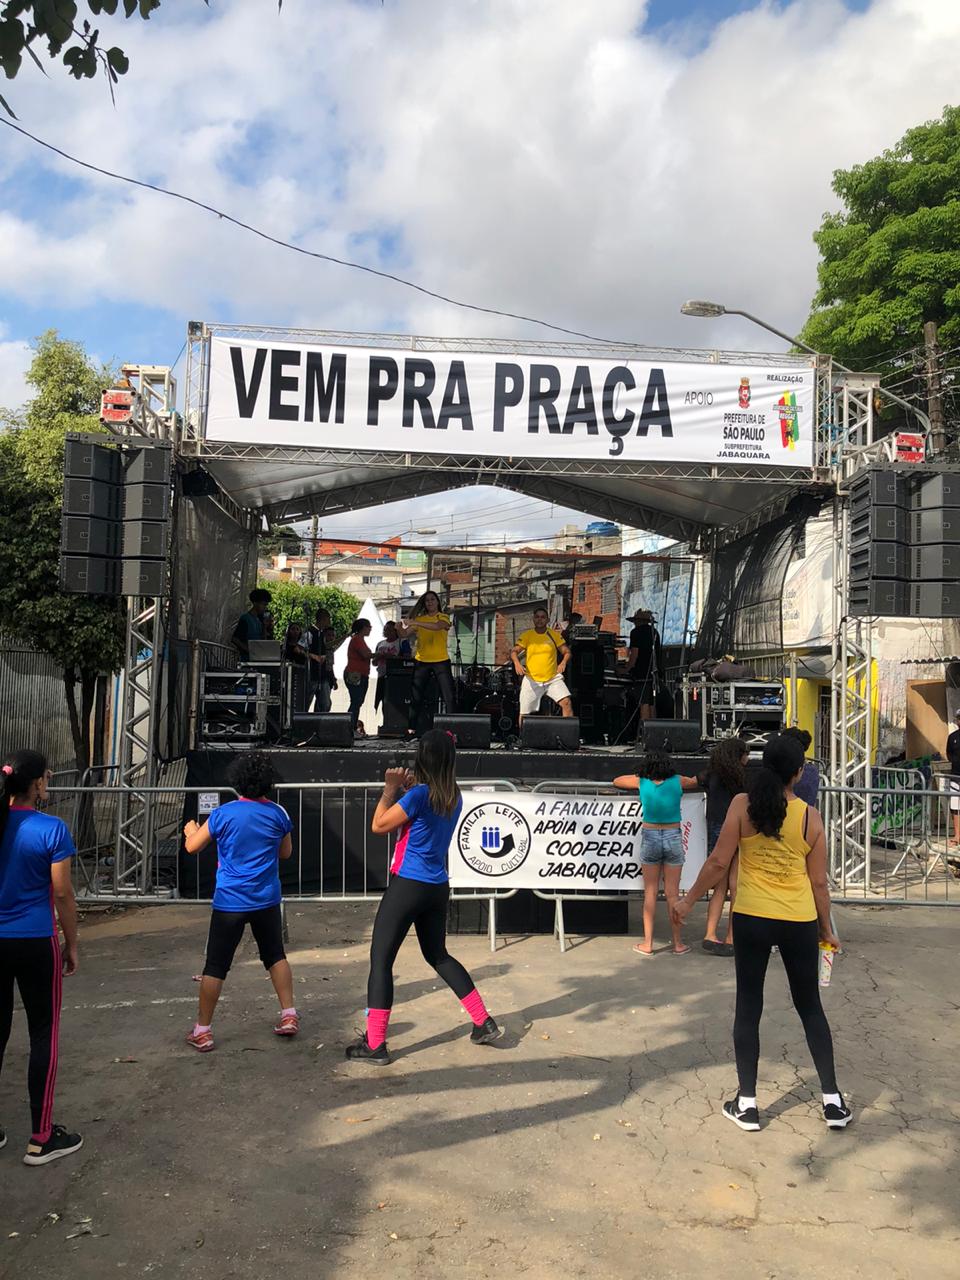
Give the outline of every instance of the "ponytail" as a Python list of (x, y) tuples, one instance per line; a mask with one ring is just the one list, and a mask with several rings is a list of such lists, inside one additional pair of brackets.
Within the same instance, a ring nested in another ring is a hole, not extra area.
[(761, 768), (751, 777), (748, 789), (748, 818), (759, 833), (772, 838), (779, 837), (787, 812), (787, 788), (804, 767), (804, 751), (795, 738), (781, 736), (771, 740), (764, 750)]
[(23, 750), (6, 757), (0, 769), (3, 786), (0, 801), (0, 842), (5, 832), (12, 798), (26, 793), (32, 783), (43, 777), (47, 769), (47, 760), (41, 753), (30, 750)]

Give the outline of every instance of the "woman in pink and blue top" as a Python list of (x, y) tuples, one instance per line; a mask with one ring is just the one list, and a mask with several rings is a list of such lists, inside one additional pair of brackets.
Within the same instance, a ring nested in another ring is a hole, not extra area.
[(241, 798), (216, 808), (202, 827), (192, 820), (184, 828), (186, 852), (196, 854), (216, 840), (218, 863), (205, 963), (200, 987), (198, 1019), (186, 1041), (201, 1053), (215, 1048), (211, 1027), (213, 1016), (227, 974), (248, 923), (280, 1003), (280, 1018), (273, 1031), (279, 1036), (294, 1036), (299, 1030), (299, 1020), (293, 997), (293, 976), (284, 951), (279, 862), (292, 856), (292, 824), (285, 810), (268, 798), (275, 779), (271, 762), (260, 752), (240, 755), (231, 773), (231, 783)]
[(401, 830), (391, 864), (389, 882), (380, 904), (373, 929), (370, 975), (368, 981), (366, 1031), (346, 1051), (346, 1058), (385, 1066), (392, 1061), (385, 1040), (394, 997), (393, 964), (411, 925), (415, 928), (422, 955), (459, 999), (474, 1024), (470, 1039), (476, 1044), (489, 1044), (502, 1033), (488, 1012), (467, 970), (447, 952), (445, 935), (449, 889), (447, 863), (449, 845), (463, 807), (455, 775), (456, 752), (453, 737), (444, 731), (430, 730), (420, 740), (413, 774), (403, 768), (389, 769), (371, 827), (376, 835)]
[[(36, 810), (46, 800), (49, 777), (46, 760), (40, 753), (26, 750), (11, 756), (2, 766), (2, 794), (0, 798), (0, 1066), (10, 1036), (17, 985), (28, 1023), (30, 1046), (28, 1078), (32, 1133), (24, 1159), (26, 1165), (43, 1165), (77, 1151), (82, 1145), (82, 1137), (52, 1123), (58, 1060), (62, 977), (75, 975), (78, 966), (77, 911), (71, 880), (71, 858), (76, 850), (63, 820)], [(63, 931), (63, 947), (58, 943), (55, 911)], [(6, 1144), (6, 1133), (0, 1127), (0, 1148)]]

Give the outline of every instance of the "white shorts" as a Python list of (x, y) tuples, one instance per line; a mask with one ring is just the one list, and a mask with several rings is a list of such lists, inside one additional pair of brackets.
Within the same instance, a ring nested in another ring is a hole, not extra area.
[(520, 692), (520, 715), (524, 716), (534, 713), (539, 709), (543, 696), (547, 695), (556, 702), (570, 697), (570, 692), (562, 676), (556, 675), (549, 681), (541, 683), (534, 680), (527, 674), (523, 679)]
[(955, 813), (960, 812), (960, 777), (952, 776), (941, 777), (941, 783), (942, 789), (950, 794), (950, 810)]

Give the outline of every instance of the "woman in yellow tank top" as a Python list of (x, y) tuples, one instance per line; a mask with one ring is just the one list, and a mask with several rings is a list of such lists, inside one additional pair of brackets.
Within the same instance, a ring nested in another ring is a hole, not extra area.
[(398, 628), (401, 639), (416, 637), (415, 667), (412, 685), (409, 728), (409, 733), (419, 733), (432, 726), (420, 724), (422, 706), (428, 687), (435, 682), (447, 713), (452, 714), (455, 710), (455, 690), (448, 650), (448, 633), (451, 627), (450, 615), (442, 612), (439, 595), (428, 590), (418, 601), (406, 623)]
[(736, 918), (733, 939), (737, 985), (734, 1042), (738, 1079), (738, 1096), (723, 1105), (723, 1114), (744, 1130), (760, 1129), (756, 1092), (764, 982), (771, 951), (776, 946), (784, 964), (793, 1003), (800, 1017), (822, 1088), (824, 1119), (830, 1128), (844, 1128), (852, 1118), (836, 1084), (832, 1037), (821, 1003), (818, 981), (819, 942), (839, 946), (832, 929), (826, 867), (826, 837), (819, 813), (794, 795), (793, 784), (801, 777), (805, 760), (797, 740), (783, 735), (766, 745), (762, 767), (750, 782), (748, 792), (734, 797), (719, 837), (694, 886), (673, 912), (676, 923), (682, 925), (694, 904), (721, 879), (739, 849), (740, 866), (733, 912)]

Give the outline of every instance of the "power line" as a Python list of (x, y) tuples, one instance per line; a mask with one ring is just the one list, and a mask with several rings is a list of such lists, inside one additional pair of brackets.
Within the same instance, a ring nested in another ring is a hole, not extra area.
[(308, 249), (294, 243), (285, 241), (191, 196), (122, 174), (111, 171), (83, 160), (34, 135), (10, 120), (0, 117), (0, 122), (41, 147), (80, 167), (104, 177), (178, 200), (191, 205), (277, 246), (311, 258), (365, 273), (394, 283), (446, 304), (484, 314), (497, 316), (539, 326), (593, 343), (618, 346), (633, 345), (624, 341), (597, 337), (533, 317), (455, 299), (392, 273), (366, 265)]

